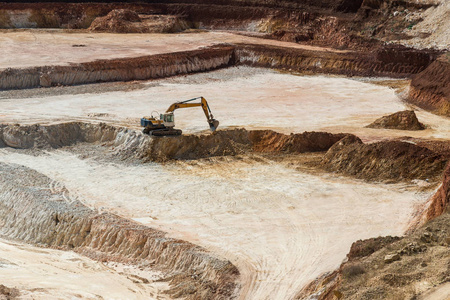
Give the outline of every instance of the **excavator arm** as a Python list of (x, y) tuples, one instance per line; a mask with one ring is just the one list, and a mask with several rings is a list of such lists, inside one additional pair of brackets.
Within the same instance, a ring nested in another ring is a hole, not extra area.
[[(207, 102), (205, 98), (203, 97), (196, 97), (196, 98), (174, 103), (166, 110), (166, 113), (174, 112), (177, 109), (181, 108), (185, 108), (196, 107), (201, 106), (207, 119), (207, 121), (212, 131), (215, 131), (219, 125), (219, 121), (214, 119), (214, 118)], [(189, 103), (191, 102), (199, 99), (201, 99), (200, 103)]]

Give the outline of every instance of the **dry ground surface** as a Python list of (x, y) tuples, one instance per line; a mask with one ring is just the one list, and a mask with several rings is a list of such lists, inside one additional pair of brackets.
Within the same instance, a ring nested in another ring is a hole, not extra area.
[[(226, 32), (206, 32), (184, 33), (166, 35), (162, 34), (124, 34), (102, 33), (70, 32), (65, 32), (58, 29), (48, 30), (37, 29), (35, 30), (0, 30), (0, 69), (11, 68), (20, 68), (53, 65), (65, 65), (73, 63), (89, 62), (98, 59), (105, 59), (137, 57), (142, 56), (191, 50), (222, 43), (248, 43), (283, 46), (287, 46), (300, 49), (319, 50), (323, 51), (323, 48), (278, 41), (248, 37)], [(343, 52), (338, 50), (324, 48), (328, 51)]]
[[(221, 158), (161, 164), (119, 161), (110, 155), (110, 149), (97, 145), (80, 145), (53, 151), (23, 151), (8, 149), (0, 149), (0, 161), (24, 165), (50, 177), (57, 185), (66, 186), (69, 192), (68, 199), (77, 199), (98, 210), (111, 212), (167, 232), (173, 237), (190, 241), (232, 261), (242, 273), (242, 299), (290, 299), (305, 284), (320, 274), (338, 268), (354, 240), (382, 235), (401, 235), (406, 228), (416, 207), (426, 201), (432, 193), (432, 189), (421, 190), (427, 183), (418, 181), (392, 185), (370, 183), (323, 174), (312, 174), (260, 157)], [(1, 123), (55, 123), (76, 120), (124, 125), (136, 129), (140, 117), (154, 110), (164, 111), (172, 102), (202, 95), (207, 98), (216, 118), (221, 121), (221, 128), (273, 129), (285, 133), (318, 130), (355, 133), (369, 141), (408, 135), (416, 137), (449, 138), (450, 120), (418, 110), (418, 119), (430, 127), (426, 131), (414, 132), (362, 128), (379, 117), (408, 108), (389, 85), (396, 83), (388, 80), (358, 80), (325, 76), (301, 76), (260, 69), (241, 67), (200, 74), (138, 83), (122, 83), (0, 92)], [(187, 109), (176, 112), (177, 126), (188, 133), (206, 133), (207, 125), (201, 110)], [(39, 286), (39, 280), (21, 287), (27, 289)], [(0, 277), (9, 276), (0, 269)], [(11, 281), (10, 287), (19, 286)]]

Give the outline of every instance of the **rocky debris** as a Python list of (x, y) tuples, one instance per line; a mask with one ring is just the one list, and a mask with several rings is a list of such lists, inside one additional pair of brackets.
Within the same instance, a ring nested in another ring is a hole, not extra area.
[(325, 170), (372, 181), (384, 181), (391, 182), (408, 181), (413, 179), (432, 180), (440, 176), (446, 165), (446, 159), (440, 155), (426, 148), (415, 145), (411, 143), (399, 141), (385, 141), (369, 144), (364, 144), (359, 138), (350, 136), (344, 138), (332, 146), (328, 151), (322, 160), (321, 165)]
[(117, 10), (113, 10), (105, 16), (96, 18), (92, 23), (88, 30), (94, 32), (130, 33), (162, 33), (179, 32), (189, 28), (188, 23), (177, 16), (165, 15), (140, 15), (133, 11), (125, 9), (119, 9)]
[(14, 288), (10, 288), (0, 284), (0, 299), (11, 300), (15, 299), (20, 296), (20, 293), (18, 289)]
[(395, 261), (397, 261), (401, 259), (399, 254), (395, 253), (396, 254), (389, 254), (384, 257), (384, 262), (387, 264), (391, 263)]
[(410, 243), (409, 243), (402, 249), (398, 252), (398, 254), (403, 255), (411, 255), (419, 253), (423, 253), (423, 252), (427, 251), (427, 246), (422, 244), (420, 245), (416, 242), (412, 242)]
[(384, 116), (376, 120), (372, 123), (365, 127), (370, 128), (392, 129), (403, 130), (421, 130), (425, 129), (425, 126), (419, 122), (415, 113), (413, 110), (407, 110), (399, 112), (386, 116)]
[(385, 237), (380, 237), (367, 239), (363, 240), (359, 240), (353, 243), (347, 256), (349, 260), (352, 260), (368, 256), (386, 246), (401, 239), (400, 237), (394, 237), (389, 236)]
[(440, 114), (450, 116), (450, 52), (449, 52), (441, 56), (422, 72), (413, 77), (410, 86), (410, 90), (408, 100), (413, 103), (425, 109), (432, 110)]
[(429, 232), (425, 232), (425, 234), (424, 232), (420, 239), (422, 242), (427, 243), (437, 242), (437, 238), (434, 234)]

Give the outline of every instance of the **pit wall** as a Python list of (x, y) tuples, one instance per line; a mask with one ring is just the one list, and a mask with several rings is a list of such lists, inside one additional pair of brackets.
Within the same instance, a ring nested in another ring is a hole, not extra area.
[[(240, 64), (257, 67), (288, 69), (301, 72), (308, 71), (315, 73), (336, 74), (340, 74), (352, 76), (378, 76), (401, 77), (409, 77), (424, 70), (435, 58), (436, 54), (417, 50), (410, 49), (399, 46), (385, 47), (372, 53), (361, 53), (350, 51), (317, 51), (302, 49), (277, 47), (275, 46), (242, 44), (237, 46), (236, 57)], [(399, 58), (398, 60), (391, 57), (395, 54)]]
[(434, 111), (439, 114), (450, 116), (450, 52), (448, 52), (441, 56), (422, 72), (413, 77), (410, 86), (409, 96), (408, 100), (414, 104), (425, 109)]
[(101, 82), (143, 80), (161, 78), (172, 76), (197, 72), (209, 71), (233, 64), (234, 52), (234, 48), (225, 46), (216, 46), (205, 49), (132, 58), (128, 58), (109, 60), (99, 60), (91, 62), (77, 64), (73, 64), (69, 66), (48, 66), (19, 69), (7, 69), (0, 72), (0, 89), (16, 89), (33, 88), (42, 86), (46, 87), (54, 85), (74, 85)]
[[(338, 74), (353, 76), (375, 76), (408, 77), (423, 70), (435, 59), (434, 54), (401, 47), (386, 47), (379, 50), (375, 53), (365, 54), (349, 51), (323, 51), (279, 47), (264, 45), (238, 44), (233, 46), (225, 45), (216, 45), (204, 49), (132, 58), (101, 60), (64, 66), (48, 66), (17, 69), (8, 68), (0, 71), (0, 90), (45, 87), (60, 85), (75, 85), (102, 82), (141, 80), (155, 79), (184, 74), (208, 71), (235, 65), (246, 65), (256, 67), (293, 70), (301, 72), (308, 71), (313, 73)], [(397, 58), (396, 62), (389, 61), (390, 53), (396, 53)]]
[[(202, 248), (184, 241), (170, 238), (163, 232), (149, 228), (111, 214), (93, 211), (77, 201), (70, 203), (67, 199), (68, 192), (62, 187), (55, 189), (52, 180), (42, 174), (22, 166), (0, 163), (0, 221), (0, 235), (34, 244), (72, 250), (100, 261), (113, 261), (127, 263), (165, 272), (171, 287), (168, 293), (175, 297), (183, 296), (187, 299), (235, 299), (239, 291), (239, 270), (228, 261), (214, 257)], [(178, 285), (181, 279), (184, 285)]]
[(166, 137), (154, 138), (139, 131), (102, 124), (94, 124), (78, 122), (65, 123), (45, 126), (37, 125), (22, 126), (14, 125), (0, 125), (0, 148), (5, 147), (20, 149), (40, 149), (57, 148), (73, 145), (77, 143), (103, 143), (114, 148), (113, 154), (123, 159), (139, 159), (145, 161), (155, 161), (159, 162), (178, 159), (182, 160), (208, 158), (214, 156), (236, 155), (254, 152), (267, 153), (298, 153), (326, 151), (347, 134), (332, 134), (324, 132), (306, 132), (299, 134), (286, 135), (269, 130), (258, 130), (248, 131), (244, 129), (220, 130), (208, 135), (185, 135), (174, 137)]

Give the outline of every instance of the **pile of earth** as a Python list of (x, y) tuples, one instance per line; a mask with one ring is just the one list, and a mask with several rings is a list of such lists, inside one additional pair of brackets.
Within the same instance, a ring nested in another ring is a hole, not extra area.
[(358, 138), (354, 136), (349, 136), (344, 138), (332, 146), (325, 155), (321, 163), (322, 167), (329, 172), (334, 172), (370, 181), (398, 182), (416, 179), (431, 181), (437, 181), (445, 167), (447, 160), (445, 157), (427, 148), (416, 145), (410, 142), (399, 141), (395, 140), (385, 141), (369, 144), (365, 144)]
[(384, 116), (376, 120), (372, 123), (365, 127), (369, 128), (386, 129), (409, 130), (421, 130), (425, 129), (425, 126), (419, 122), (415, 113), (413, 110), (407, 110), (399, 112), (386, 116)]
[(105, 16), (96, 18), (88, 29), (89, 31), (96, 32), (125, 33), (170, 33), (184, 31), (190, 27), (186, 21), (177, 16), (171, 15), (140, 15), (133, 11), (125, 9), (116, 9), (118, 10), (113, 10)]

